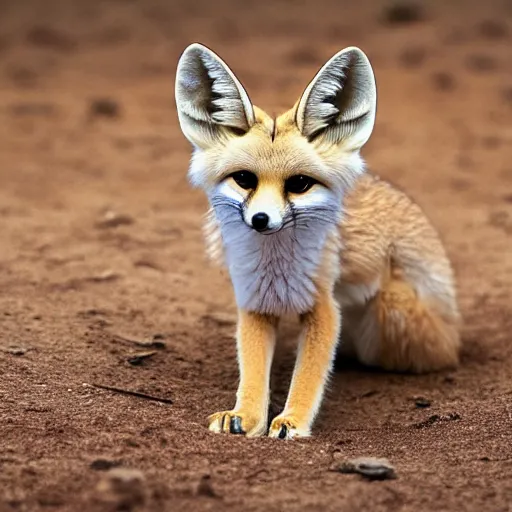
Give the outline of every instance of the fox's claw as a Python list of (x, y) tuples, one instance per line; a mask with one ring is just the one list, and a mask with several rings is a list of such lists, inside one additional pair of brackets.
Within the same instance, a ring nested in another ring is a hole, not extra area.
[(245, 434), (245, 432), (242, 428), (242, 424), (241, 419), (239, 416), (235, 416), (231, 418), (230, 422), (230, 426), (229, 430), (231, 434)]
[(305, 428), (301, 428), (296, 425), (300, 424), (292, 417), (281, 416), (277, 416), (272, 422), (269, 431), (269, 437), (289, 440), (295, 437), (305, 437), (309, 436), (309, 429)]
[(265, 422), (260, 421), (252, 416), (240, 411), (223, 411), (211, 415), (208, 419), (209, 425), (209, 430), (216, 433), (229, 433), (238, 435), (257, 436), (262, 435), (265, 429), (260, 427), (260, 424), (265, 425)]
[(286, 424), (283, 424), (280, 429), (278, 434), (278, 438), (281, 439), (286, 439), (288, 435), (288, 428)]
[(208, 417), (209, 425), (209, 430), (216, 433), (224, 433), (241, 434), (245, 434), (245, 431), (242, 427), (242, 418), (232, 411), (222, 411), (224, 412), (219, 412), (212, 415)]

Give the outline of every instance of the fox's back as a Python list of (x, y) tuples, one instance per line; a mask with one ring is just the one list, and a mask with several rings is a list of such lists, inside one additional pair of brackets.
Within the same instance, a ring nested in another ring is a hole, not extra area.
[(426, 297), (436, 297), (443, 309), (447, 309), (456, 316), (457, 312), (452, 269), (439, 236), (420, 207), (404, 193), (385, 181), (371, 174), (365, 174), (359, 178), (355, 186), (344, 198), (344, 212), (340, 226), (341, 240), (341, 273), (339, 289), (344, 303), (349, 304), (367, 300), (381, 285), (383, 280), (388, 279), (391, 275), (403, 277), (413, 284), (419, 296)]

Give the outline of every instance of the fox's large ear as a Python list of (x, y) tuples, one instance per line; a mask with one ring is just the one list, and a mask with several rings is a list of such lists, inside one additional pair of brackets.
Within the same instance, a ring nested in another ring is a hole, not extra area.
[(296, 123), (301, 133), (311, 141), (320, 138), (329, 143), (346, 145), (347, 148), (356, 150), (362, 147), (370, 137), (375, 120), (376, 104), (376, 87), (372, 67), (366, 55), (359, 48), (351, 47), (339, 52), (326, 63), (307, 87), (299, 101), (296, 112)]
[(178, 114), (181, 127), (184, 134), (193, 145), (204, 148), (215, 142), (219, 137), (246, 133), (254, 123), (254, 112), (250, 99), (241, 84), (226, 64), (213, 52), (202, 45), (195, 43), (186, 48), (179, 61), (177, 71), (175, 92)]

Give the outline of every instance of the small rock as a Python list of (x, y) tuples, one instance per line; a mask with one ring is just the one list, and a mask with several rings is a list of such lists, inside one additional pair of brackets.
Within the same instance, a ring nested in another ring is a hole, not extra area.
[(34, 26), (27, 34), (26, 39), (31, 44), (43, 48), (66, 52), (72, 50), (76, 46), (76, 42), (73, 40), (66, 34), (53, 28), (42, 26)]
[(106, 459), (100, 459), (102, 458), (91, 461), (90, 468), (97, 471), (105, 471), (109, 470), (113, 468), (119, 467), (122, 463), (121, 461), (110, 460)]
[(159, 340), (155, 338), (153, 338), (153, 341), (150, 341), (146, 343), (146, 346), (152, 348), (159, 349), (157, 350), (162, 350), (166, 349), (167, 346), (165, 342), (161, 341), (157, 341)]
[(95, 282), (101, 282), (114, 281), (120, 278), (120, 275), (111, 270), (107, 270), (99, 275), (93, 276), (88, 280)]
[(383, 18), (386, 23), (396, 25), (404, 25), (422, 21), (424, 18), (424, 12), (418, 4), (411, 2), (398, 2), (386, 9), (383, 15)]
[(455, 89), (455, 81), (454, 76), (446, 72), (437, 72), (432, 75), (432, 81), (435, 87), (440, 90), (445, 91), (449, 91)]
[(131, 225), (134, 223), (134, 219), (130, 216), (125, 214), (121, 214), (111, 211), (107, 211), (102, 219), (96, 222), (96, 228), (102, 229), (115, 228), (121, 226)]
[(9, 349), (8, 348), (8, 353), (12, 354), (10, 355), (20, 356), (24, 355), (27, 351), (27, 349), (19, 347), (13, 347)]
[(93, 308), (78, 312), (78, 316), (88, 317), (93, 316), (91, 317), (106, 315), (107, 311), (100, 309)]
[(163, 270), (161, 266), (157, 263), (147, 258), (143, 258), (134, 262), (134, 266), (138, 268), (144, 268), (153, 270), (159, 272), (163, 272)]
[(149, 352), (143, 352), (135, 354), (132, 355), (127, 358), (127, 362), (133, 366), (138, 366), (142, 365), (145, 360), (153, 356), (158, 352), (154, 351), (151, 351)]
[(412, 425), (414, 428), (421, 429), (430, 427), (437, 423), (442, 422), (457, 421), (461, 419), (461, 416), (457, 413), (450, 413), (446, 415), (440, 415), (436, 414), (432, 415), (425, 420)]
[(0, 347), (0, 351), (16, 356), (21, 356), (25, 355), (28, 350), (27, 348), (13, 345), (14, 346)]
[(374, 389), (371, 389), (359, 395), (359, 398), (368, 398), (376, 395), (380, 392), (379, 391)]
[(512, 104), (512, 87), (507, 87), (509, 88), (505, 88), (502, 92), (502, 96), (504, 101), (510, 104)]
[(304, 47), (300, 47), (295, 49), (289, 54), (288, 58), (291, 63), (297, 65), (304, 65), (309, 66), (317, 64), (319, 60), (317, 55), (310, 47), (306, 46)]
[(213, 498), (217, 498), (218, 496), (212, 486), (211, 479), (211, 475), (203, 475), (198, 485), (196, 493), (197, 495), (207, 497)]
[(509, 32), (507, 26), (504, 22), (500, 21), (492, 20), (484, 20), (479, 24), (478, 30), (481, 36), (485, 38), (490, 40), (494, 40), (503, 39), (507, 37)]
[(389, 462), (387, 459), (370, 458), (358, 458), (343, 462), (337, 467), (337, 471), (346, 474), (359, 474), (365, 478), (372, 480), (377, 480), (396, 479), (397, 477), (394, 467)]
[(482, 138), (482, 144), (484, 148), (489, 149), (496, 149), (501, 145), (502, 141), (500, 138), (494, 135), (489, 135)]
[(99, 117), (104, 117), (113, 119), (120, 116), (120, 108), (119, 103), (114, 100), (106, 98), (100, 98), (92, 101), (90, 107), (90, 112), (92, 116)]
[(419, 397), (415, 399), (415, 406), (418, 408), (427, 408), (431, 406), (431, 401), (423, 397)]
[(415, 423), (413, 426), (416, 428), (420, 429), (432, 426), (434, 424), (440, 421), (440, 416), (436, 414), (431, 416), (425, 420), (421, 422)]
[(155, 349), (162, 350), (166, 349), (167, 344), (163, 341), (159, 341), (164, 338), (163, 335), (155, 335), (150, 341), (139, 339), (129, 335), (119, 334), (114, 334), (118, 341), (135, 345), (135, 346), (147, 349)]

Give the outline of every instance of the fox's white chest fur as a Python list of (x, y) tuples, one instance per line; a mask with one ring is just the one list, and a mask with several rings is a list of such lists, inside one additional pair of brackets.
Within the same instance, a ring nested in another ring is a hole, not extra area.
[(264, 235), (256, 232), (241, 221), (233, 221), (232, 212), (226, 212), (230, 219), (224, 218), (222, 209), (217, 209), (216, 216), (220, 233), (224, 259), (230, 274), (238, 307), (259, 313), (279, 316), (292, 313), (301, 314), (310, 310), (314, 303), (316, 290), (315, 279), (321, 261), (324, 248), (331, 226), (313, 220), (306, 226), (289, 226), (274, 234)]

